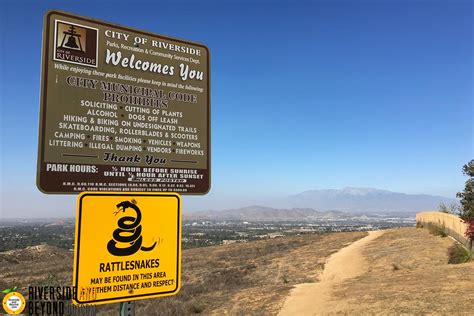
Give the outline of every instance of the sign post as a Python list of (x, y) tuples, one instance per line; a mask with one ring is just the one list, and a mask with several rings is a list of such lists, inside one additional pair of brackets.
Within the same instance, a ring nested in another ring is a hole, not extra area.
[(58, 11), (51, 11), (46, 14), (44, 30), (37, 186), (44, 193), (77, 193), (85, 191), (155, 192), (177, 192), (181, 194), (206, 194), (210, 187), (210, 90), (209, 49), (203, 45)]
[(41, 98), (37, 182), (38, 189), (47, 194), (77, 194), (75, 254), (73, 278), (76, 294), (73, 300), (74, 304), (101, 304), (121, 302), (120, 314), (134, 315), (134, 300), (177, 294), (180, 288), (181, 256), (181, 201), (179, 194), (206, 194), (210, 187), (210, 52), (204, 45), (59, 11), (48, 11), (44, 18), (41, 88)]
[(77, 204), (73, 282), (77, 293), (72, 302), (79, 304), (103, 304), (117, 302), (127, 302), (141, 299), (173, 295), (180, 290), (181, 254), (181, 200), (179, 195), (171, 193), (94, 193), (86, 192), (79, 195)]
[(135, 303), (132, 301), (128, 301), (130, 302), (124, 302), (120, 303), (120, 311), (119, 315), (122, 316), (135, 316)]

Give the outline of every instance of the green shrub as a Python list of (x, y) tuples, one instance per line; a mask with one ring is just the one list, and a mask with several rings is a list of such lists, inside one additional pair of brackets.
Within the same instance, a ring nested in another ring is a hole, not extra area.
[(450, 213), (447, 206), (446, 207), (445, 203), (440, 203), (439, 206), (439, 211), (445, 213)]
[(473, 253), (461, 245), (457, 243), (453, 245), (448, 249), (448, 263), (451, 264), (455, 264), (464, 263), (470, 261), (473, 257)]
[(445, 229), (444, 225), (441, 227), (438, 225), (431, 223), (426, 223), (425, 222), (424, 227), (428, 228), (429, 232), (433, 235), (436, 236), (447, 237), (447, 234), (445, 233)]

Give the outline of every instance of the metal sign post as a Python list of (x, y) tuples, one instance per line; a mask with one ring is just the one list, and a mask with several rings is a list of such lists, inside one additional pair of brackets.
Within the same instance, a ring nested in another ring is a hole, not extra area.
[(135, 302), (133, 301), (130, 301), (126, 302), (121, 302), (120, 305), (120, 309), (119, 316), (135, 316)]

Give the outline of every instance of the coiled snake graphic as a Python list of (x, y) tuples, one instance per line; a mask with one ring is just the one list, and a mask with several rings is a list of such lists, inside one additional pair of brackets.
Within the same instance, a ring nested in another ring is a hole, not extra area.
[[(136, 217), (130, 216), (125, 216), (119, 219), (117, 223), (119, 228), (113, 231), (113, 238), (108, 242), (107, 247), (108, 251), (113, 255), (118, 256), (126, 256), (134, 254), (139, 250), (146, 251), (152, 250), (156, 245), (156, 241), (149, 247), (142, 246), (142, 238), (141, 234), (142, 228), (140, 224), (141, 220), (141, 212), (138, 206), (133, 202), (124, 201), (115, 206), (119, 209), (113, 214), (115, 215), (121, 211), (125, 212), (127, 208), (133, 209), (136, 213)], [(117, 242), (122, 243), (129, 243), (131, 246), (124, 248), (116, 248)]]

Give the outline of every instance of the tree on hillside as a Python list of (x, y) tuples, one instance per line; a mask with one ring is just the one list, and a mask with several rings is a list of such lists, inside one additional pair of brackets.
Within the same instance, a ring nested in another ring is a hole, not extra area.
[(439, 211), (443, 213), (453, 214), (455, 215), (459, 213), (459, 209), (461, 207), (456, 203), (452, 203), (448, 206), (444, 203), (443, 202), (439, 204)]
[(460, 200), (461, 206), (459, 214), (462, 220), (468, 224), (468, 228), (465, 234), (470, 239), (471, 245), (474, 239), (474, 160), (472, 160), (463, 166), (463, 173), (469, 178), (465, 183), (465, 188), (463, 192), (458, 192), (457, 196)]

